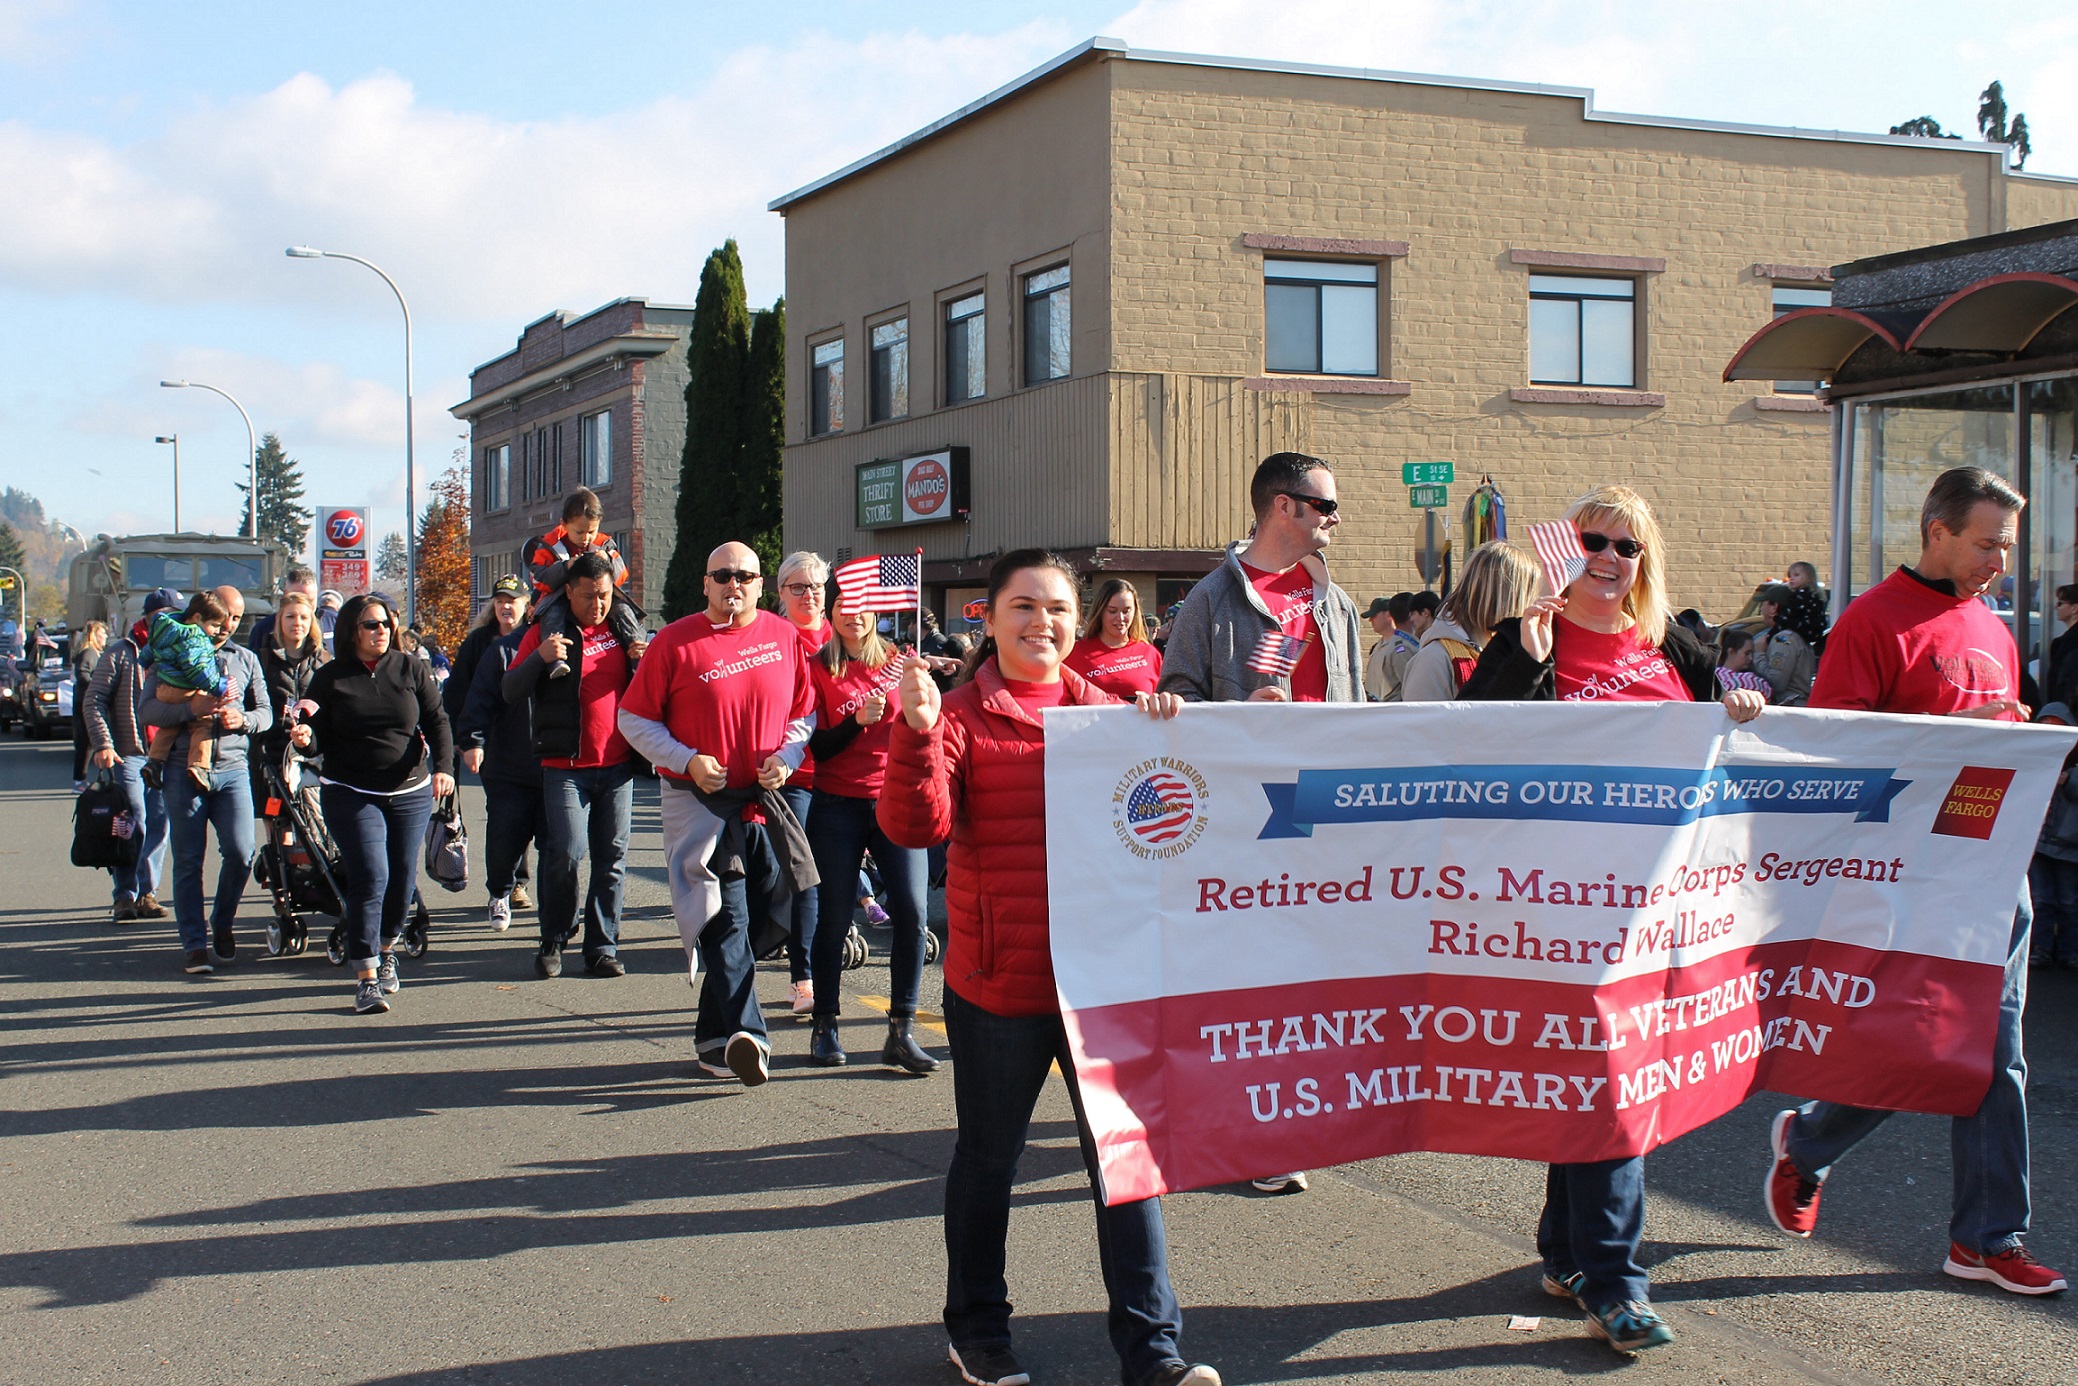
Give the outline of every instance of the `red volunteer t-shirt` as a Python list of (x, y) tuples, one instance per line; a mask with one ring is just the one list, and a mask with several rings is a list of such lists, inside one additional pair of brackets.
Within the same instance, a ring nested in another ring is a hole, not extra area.
[(1243, 562), (1242, 568), (1271, 615), (1287, 636), (1304, 641), (1307, 645), (1290, 679), (1292, 699), (1299, 702), (1325, 702), (1327, 694), (1327, 674), (1324, 648), (1313, 613), (1316, 596), (1313, 578), (1302, 562), (1280, 574), (1268, 572)]
[(1945, 715), (1977, 707), (1999, 698), (2019, 696), (2019, 661), (2013, 638), (2005, 623), (1980, 601), (1940, 591), (1901, 568), (1851, 602), (1831, 630), (1809, 700), (1810, 707), (1937, 715)]
[(818, 726), (832, 729), (857, 710), (873, 694), (885, 695), (889, 703), (881, 720), (862, 728), (858, 736), (841, 752), (818, 766), (818, 787), (827, 793), (856, 798), (877, 799), (883, 788), (891, 727), (899, 712), (898, 688), (904, 661), (893, 657), (875, 670), (858, 661), (848, 661), (844, 675), (834, 677), (819, 659), (810, 664), (817, 695)]
[[(821, 620), (816, 627), (802, 627), (789, 620), (801, 641), (805, 655), (813, 665), (816, 656), (833, 634), (833, 629), (827, 620)], [(787, 781), (787, 788), (812, 789), (816, 782), (816, 767), (812, 755), (804, 753), (801, 765)]]
[[(617, 726), (617, 712), (629, 679), (626, 653), (607, 625), (580, 629), (574, 642), (578, 648), (579, 749), (576, 757), (543, 757), (543, 766), (572, 769), (617, 765), (629, 758), (632, 750)], [(514, 655), (514, 664), (531, 656), (540, 646), (540, 627), (530, 627)]]
[(1067, 688), (1064, 679), (1048, 683), (1033, 683), (1004, 679), (1005, 688), (1024, 711), (1038, 718), (1044, 709), (1063, 705), (1067, 700)]
[(1560, 617), (1554, 624), (1554, 675), (1557, 698), (1566, 701), (1693, 701), (1692, 695), (1671, 662), (1659, 648), (1644, 640), (1635, 627), (1613, 634), (1593, 631)]
[[(812, 714), (815, 694), (802, 643), (791, 624), (772, 612), (759, 611), (748, 626), (718, 626), (702, 611), (669, 624), (652, 642), (621, 705), (637, 716), (663, 723), (677, 741), (723, 763), (729, 789), (753, 787), (761, 763), (780, 749), (789, 723)], [(657, 768), (668, 779), (687, 784), (683, 766)]]
[(1146, 641), (1135, 641), (1114, 649), (1105, 645), (1099, 636), (1076, 644), (1063, 663), (1097, 687), (1126, 701), (1131, 701), (1138, 692), (1155, 693), (1158, 689), (1162, 666), (1162, 653)]

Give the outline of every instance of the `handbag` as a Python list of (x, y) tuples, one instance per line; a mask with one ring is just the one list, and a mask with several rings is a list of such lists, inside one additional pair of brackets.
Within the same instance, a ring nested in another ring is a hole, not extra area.
[(435, 882), (450, 892), (460, 892), (467, 887), (469, 875), (468, 835), (459, 809), (458, 796), (450, 794), (437, 799), (427, 829), (424, 858), (426, 872)]
[(132, 813), (128, 796), (109, 770), (104, 769), (76, 796), (71, 860), (75, 866), (93, 869), (119, 869), (135, 862), (143, 826)]

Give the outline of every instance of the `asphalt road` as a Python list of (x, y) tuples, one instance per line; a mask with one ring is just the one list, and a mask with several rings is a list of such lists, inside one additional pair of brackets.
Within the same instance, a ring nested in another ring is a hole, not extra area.
[[(806, 1029), (776, 1016), (775, 1081), (755, 1092), (695, 1076), (682, 954), (667, 915), (652, 790), (640, 797), (623, 980), (533, 979), (529, 912), (504, 936), (482, 924), (480, 892), (438, 897), (432, 952), (411, 965), (389, 1016), (354, 1017), (347, 979), (318, 955), (270, 961), (260, 941), (266, 898), (249, 893), (237, 966), (209, 978), (183, 976), (170, 924), (109, 925), (104, 877), (69, 867), (69, 747), (0, 742), (0, 1382), (698, 1383), (944, 1383), (938, 1208), (951, 1139), (950, 1083), (859, 1065), (833, 1072), (804, 1066)], [(1835, 1174), (1817, 1239), (1795, 1244), (1768, 1226), (1758, 1201), (1774, 1099), (1765, 1096), (1652, 1156), (1646, 1254), (1678, 1344), (1630, 1362), (1586, 1338), (1576, 1315), (1538, 1294), (1530, 1232), (1541, 1195), (1541, 1169), (1508, 1161), (1408, 1155), (1316, 1174), (1312, 1193), (1272, 1199), (1224, 1188), (1169, 1199), (1170, 1246), (1191, 1355), (1219, 1364), (1229, 1382), (1541, 1382), (1614, 1373), (1638, 1382), (2067, 1382), (2078, 1378), (2078, 1309), (2068, 1297), (2026, 1301), (1941, 1276), (1948, 1197), (1947, 1122), (1896, 1118)], [(1043, 1101), (1012, 1221), (1012, 1282), (1023, 1354), (1038, 1384), (1113, 1382), (1085, 1183), (1059, 1085)], [(2078, 979), (2038, 976), (2031, 1022), (2037, 1252), (2054, 1265), (2078, 1266), (2073, 1204)], [(862, 1058), (876, 1055), (884, 970), (849, 973), (846, 1043)], [(762, 994), (776, 1002), (786, 977), (768, 967)]]

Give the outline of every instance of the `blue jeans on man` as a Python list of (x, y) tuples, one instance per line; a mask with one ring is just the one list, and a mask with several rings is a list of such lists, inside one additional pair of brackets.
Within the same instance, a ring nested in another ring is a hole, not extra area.
[(1010, 1018), (986, 1010), (946, 990), (943, 1005), (952, 1056), (958, 1133), (946, 1184), (944, 1233), (947, 1252), (947, 1295), (943, 1323), (956, 1347), (1009, 1347), (1011, 1340), (1005, 1246), (1013, 1185), (1033, 1112), (1052, 1065), (1058, 1064), (1071, 1097), (1082, 1155), (1094, 1195), (1100, 1268), (1109, 1303), (1107, 1325), (1125, 1383), (1133, 1383), (1177, 1356), (1182, 1315), (1167, 1273), (1164, 1222), (1159, 1198), (1105, 1206), (1097, 1158), (1060, 1013)]
[(720, 1055), (732, 1035), (743, 1030), (764, 1041), (768, 1032), (755, 990), (756, 961), (752, 946), (752, 919), (766, 914), (769, 904), (785, 889), (775, 851), (764, 824), (746, 824), (745, 876), (720, 881), (721, 909), (698, 939), (703, 975), (694, 1039), (696, 1053), (711, 1059)]
[[(208, 949), (213, 935), (220, 937), (231, 929), (250, 874), (255, 851), (253, 806), (248, 768), (241, 763), (211, 768), (206, 790), (185, 772), (166, 775), (164, 794), (173, 862), (174, 912), (182, 947), (188, 953)], [(208, 830), (214, 827), (221, 863), (211, 912), (205, 920), (202, 881)]]
[(1585, 1276), (1580, 1299), (1589, 1310), (1599, 1312), (1628, 1301), (1649, 1301), (1648, 1276), (1637, 1260), (1645, 1210), (1644, 1160), (1638, 1156), (1601, 1161), (1547, 1166), (1547, 1198), (1536, 1234), (1538, 1251), (1548, 1274), (1564, 1283), (1575, 1270)]
[(617, 954), (626, 855), (632, 826), (634, 761), (628, 760), (615, 765), (572, 769), (543, 766), (539, 917), (542, 949), (560, 951), (577, 928), (579, 872), (589, 850), (591, 873), (584, 904), (583, 953), (586, 963)]
[(125, 795), (132, 820), (142, 830), (138, 851), (130, 863), (110, 869), (113, 904), (123, 904), (154, 893), (164, 878), (169, 829), (164, 791), (146, 786), (141, 771), (147, 760), (146, 755), (120, 757), (109, 773)]
[(544, 835), (544, 802), (541, 784), (487, 775), (481, 777), (484, 791), (486, 816), (484, 858), (487, 891), (492, 897), (508, 896), (519, 882), (526, 880), (526, 851), (530, 843), (538, 843)]
[[(1951, 1241), (1987, 1256), (2002, 1254), (2021, 1244), (2031, 1220), (2029, 1143), (2022, 1027), (2033, 911), (2025, 888), (2015, 917), (1991, 1058), (1992, 1083), (1976, 1113), (1951, 1119), (1952, 1188)], [(1823, 1101), (1806, 1104), (1790, 1123), (1786, 1141), (1788, 1157), (1806, 1177), (1823, 1183), (1833, 1164), (1892, 1115), (1890, 1111), (1857, 1108)]]

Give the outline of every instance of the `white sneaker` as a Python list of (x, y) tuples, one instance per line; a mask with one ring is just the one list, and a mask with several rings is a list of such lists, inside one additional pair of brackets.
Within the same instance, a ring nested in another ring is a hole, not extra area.
[(509, 929), (512, 916), (510, 894), (491, 897), (488, 909), (488, 921), (491, 928), (496, 931), (503, 932)]
[(790, 1001), (791, 1013), (798, 1018), (812, 1016), (815, 1002), (812, 980), (804, 979), (790, 985)]
[(1307, 1191), (1310, 1187), (1307, 1174), (1302, 1171), (1254, 1179), (1251, 1184), (1255, 1189), (1266, 1194), (1294, 1193)]

